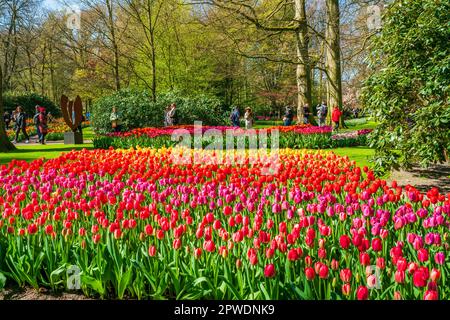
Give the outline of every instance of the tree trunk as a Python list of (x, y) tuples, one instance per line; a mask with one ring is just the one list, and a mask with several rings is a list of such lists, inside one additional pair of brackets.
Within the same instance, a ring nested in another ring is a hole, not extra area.
[(153, 4), (148, 1), (147, 2), (147, 9), (149, 28), (150, 39), (151, 53), (152, 76), (152, 83), (151, 87), (152, 93), (152, 98), (153, 102), (156, 102), (156, 83), (157, 79), (156, 72), (157, 72), (156, 67), (156, 47), (154, 35), (155, 31), (155, 26), (153, 25), (152, 18), (152, 6)]
[(0, 121), (0, 152), (5, 152), (9, 151), (14, 150), (16, 149), (14, 145), (9, 141), (6, 131), (5, 126), (3, 119), (4, 112), (3, 99), (3, 75), (2, 68), (0, 65), (0, 115), (2, 118)]
[(113, 49), (114, 57), (114, 64), (113, 66), (114, 70), (115, 86), (117, 91), (119, 91), (121, 87), (120, 84), (119, 60), (119, 55), (118, 48), (115, 31), (115, 23), (113, 19), (114, 9), (113, 11), (112, 2), (108, 0), (106, 1), (108, 12), (109, 24), (109, 28), (110, 30)]
[(311, 116), (312, 114), (311, 89), (311, 77), (308, 47), (309, 43), (307, 25), (305, 5), (305, 0), (295, 0), (294, 4), (295, 6), (295, 16), (294, 20), (298, 23), (298, 29), (295, 34), (296, 38), (297, 60), (296, 78), (297, 82), (297, 122), (303, 123), (304, 113), (303, 107), (307, 104), (309, 105)]
[[(342, 94), (341, 71), (340, 42), (340, 21), (339, 0), (326, 0), (327, 14), (326, 45), (326, 66), (328, 75), (327, 78), (327, 94), (329, 118), (335, 106), (338, 106), (342, 111)], [(341, 126), (342, 124), (342, 116), (341, 118)]]

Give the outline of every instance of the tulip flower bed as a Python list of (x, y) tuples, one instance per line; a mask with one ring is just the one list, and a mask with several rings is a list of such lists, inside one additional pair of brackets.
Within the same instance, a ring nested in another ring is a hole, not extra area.
[[(333, 140), (331, 127), (318, 127), (307, 125), (298, 125), (296, 126), (287, 126), (273, 127), (262, 130), (255, 130), (251, 132), (258, 134), (262, 131), (267, 133), (267, 139), (268, 147), (270, 147), (271, 135), (275, 129), (279, 135), (279, 148), (307, 149), (323, 149), (339, 147), (347, 147), (366, 144), (366, 132), (357, 133), (356, 136), (342, 137)], [(191, 148), (194, 144), (194, 126), (177, 126), (179, 127), (157, 128), (147, 128), (135, 129), (128, 132), (95, 137), (93, 142), (95, 148), (107, 149), (111, 147), (116, 148), (127, 149), (133, 147), (147, 147), (151, 148), (172, 147), (179, 143), (172, 136), (174, 132), (181, 132), (175, 130), (182, 130), (191, 135)], [(202, 134), (210, 130), (214, 130), (223, 134), (224, 149), (226, 145), (226, 138), (225, 134), (227, 130), (237, 136), (243, 136), (249, 133), (245, 129), (230, 127), (211, 127), (201, 127)], [(203, 137), (202, 145), (204, 147), (212, 143), (211, 137)], [(246, 146), (248, 149), (249, 145), (247, 138)], [(235, 140), (235, 149), (237, 146), (237, 140)]]
[(435, 188), (424, 194), (409, 186), (404, 189), (376, 178), (370, 170), (357, 168), (353, 161), (326, 151), (280, 150), (280, 169), (272, 175), (262, 175), (263, 170), (275, 159), (268, 155), (242, 150), (224, 154), (227, 159), (235, 159), (237, 163), (208, 164), (203, 162), (214, 157), (210, 151), (192, 150), (191, 159), (201, 159), (203, 163), (177, 164), (171, 149), (132, 149), (128, 150), (91, 150), (73, 151), (53, 160), (27, 162), (15, 161), (0, 167), (0, 279), (37, 288), (42, 286), (58, 290), (65, 290), (69, 269), (79, 268), (82, 288), (85, 295), (104, 298), (207, 299), (450, 299), (448, 282), (450, 266), (448, 261), (450, 196), (441, 194)]

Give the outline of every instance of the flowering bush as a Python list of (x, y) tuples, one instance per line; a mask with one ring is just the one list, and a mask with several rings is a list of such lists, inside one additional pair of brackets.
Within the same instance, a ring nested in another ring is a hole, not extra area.
[(279, 167), (272, 176), (263, 174), (265, 168), (276, 160), (273, 155), (257, 154), (253, 151), (240, 151), (221, 155), (230, 160), (220, 165), (206, 162), (214, 157), (213, 152), (190, 150), (190, 159), (202, 159), (201, 163), (194, 162), (179, 164), (171, 149), (131, 149), (127, 150), (91, 150), (73, 151), (58, 158), (46, 161), (38, 160), (32, 162), (16, 161), (0, 166), (0, 271), (9, 281), (38, 288), (42, 286), (60, 290), (65, 288), (68, 269), (76, 267), (80, 272), (81, 288), (85, 294), (103, 297), (115, 297), (199, 299), (449, 299), (448, 274), (450, 194), (444, 195), (435, 188), (424, 194), (410, 186), (403, 188), (379, 179), (369, 169), (356, 167), (353, 161), (326, 151), (280, 150)]

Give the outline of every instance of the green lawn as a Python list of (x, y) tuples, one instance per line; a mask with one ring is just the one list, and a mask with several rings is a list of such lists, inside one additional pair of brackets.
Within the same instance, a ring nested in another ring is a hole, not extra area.
[(7, 153), (0, 153), (0, 164), (5, 164), (9, 162), (14, 159), (20, 160), (31, 161), (36, 159), (43, 158), (49, 159), (58, 157), (61, 153), (70, 151), (74, 149), (79, 150), (85, 148), (90, 149), (94, 148), (92, 144), (75, 145), (65, 145), (62, 144), (58, 145), (39, 145), (19, 146), (16, 151)]
[(90, 140), (92, 141), (94, 137), (94, 133), (92, 129), (92, 127), (85, 127), (87, 128), (83, 128), (83, 139), (86, 140)]
[(336, 154), (340, 156), (348, 156), (350, 159), (355, 161), (358, 166), (362, 167), (366, 166), (370, 167), (373, 165), (369, 162), (369, 158), (373, 156), (374, 154), (374, 150), (367, 147), (348, 147), (346, 148), (342, 148), (330, 149), (330, 151), (332, 151)]

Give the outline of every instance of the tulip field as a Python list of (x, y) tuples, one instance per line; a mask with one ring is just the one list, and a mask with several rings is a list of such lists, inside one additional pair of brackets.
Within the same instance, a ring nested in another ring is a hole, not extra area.
[[(423, 194), (411, 186), (403, 188), (379, 179), (367, 168), (358, 168), (353, 161), (326, 151), (280, 149), (280, 168), (271, 176), (262, 173), (272, 160), (269, 155), (247, 150), (234, 151), (223, 164), (177, 163), (171, 149), (125, 149), (73, 151), (48, 161), (36, 160), (30, 163), (15, 160), (0, 167), (0, 275), (7, 283), (61, 291), (66, 290), (67, 270), (74, 266), (80, 270), (81, 290), (85, 295), (98, 298), (187, 299), (450, 299), (448, 280), (450, 274), (449, 249), (450, 195), (440, 194), (436, 187)], [(192, 150), (190, 156), (206, 160), (213, 157), (212, 151)]]

